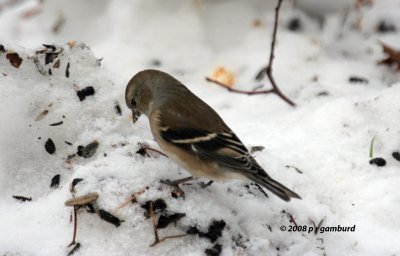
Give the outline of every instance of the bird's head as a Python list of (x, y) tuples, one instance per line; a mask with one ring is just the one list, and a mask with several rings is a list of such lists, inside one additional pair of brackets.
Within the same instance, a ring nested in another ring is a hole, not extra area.
[(148, 117), (154, 107), (159, 107), (169, 100), (174, 99), (179, 96), (181, 91), (185, 91), (187, 94), (187, 88), (174, 78), (168, 74), (158, 70), (149, 70), (151, 69), (141, 71), (135, 75), (133, 77), (129, 82), (126, 88), (125, 98), (128, 108), (132, 110), (133, 122), (135, 123), (142, 113)]

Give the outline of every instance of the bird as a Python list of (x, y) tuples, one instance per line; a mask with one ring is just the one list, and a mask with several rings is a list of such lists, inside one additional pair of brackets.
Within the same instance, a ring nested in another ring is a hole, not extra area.
[(172, 186), (189, 180), (193, 177), (210, 179), (212, 181), (222, 182), (232, 179), (246, 180), (257, 184), (265, 188), (283, 200), (289, 201), (293, 198), (302, 199), (299, 195), (273, 179), (268, 174), (256, 161), (242, 142), (217, 113), (214, 109), (194, 94), (183, 84), (172, 76), (160, 70), (148, 69), (139, 72), (133, 76), (127, 85), (125, 93), (126, 106), (132, 111), (133, 124), (143, 114), (148, 117), (152, 134), (155, 140), (167, 156), (192, 175), (190, 177), (170, 182)]

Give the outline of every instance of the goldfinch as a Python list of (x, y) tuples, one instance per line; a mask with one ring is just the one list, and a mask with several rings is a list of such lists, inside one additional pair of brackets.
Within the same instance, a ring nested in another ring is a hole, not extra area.
[[(272, 179), (255, 160), (240, 140), (215, 111), (180, 82), (169, 74), (156, 70), (143, 70), (135, 75), (128, 83), (125, 96), (127, 107), (131, 109), (134, 124), (142, 113), (148, 117), (150, 124), (151, 131), (156, 141), (169, 158), (173, 160), (195, 177), (202, 177), (217, 181), (223, 181), (229, 179), (243, 179), (255, 182), (273, 193), (285, 201), (295, 198), (301, 199), (299, 195)], [(187, 181), (187, 178), (180, 181)]]

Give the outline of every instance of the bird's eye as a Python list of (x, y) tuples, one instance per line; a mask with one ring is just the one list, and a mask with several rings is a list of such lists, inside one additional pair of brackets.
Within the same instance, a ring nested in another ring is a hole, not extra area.
[(135, 100), (133, 98), (130, 103), (132, 107), (133, 105), (135, 108), (137, 104)]

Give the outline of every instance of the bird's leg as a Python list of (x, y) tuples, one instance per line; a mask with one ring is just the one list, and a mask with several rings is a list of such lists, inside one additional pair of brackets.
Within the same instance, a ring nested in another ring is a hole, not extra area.
[(160, 180), (161, 183), (172, 186), (176, 186), (182, 183), (183, 183), (193, 180), (193, 176), (190, 176), (185, 178), (174, 180), (172, 181), (168, 179), (164, 180)]
[(179, 186), (179, 184), (187, 182), (192, 180), (194, 178), (191, 176), (188, 177), (172, 181), (168, 179), (166, 180), (160, 180), (161, 183), (168, 185), (173, 187), (173, 191), (171, 192), (172, 196), (176, 198), (180, 197), (184, 198), (185, 197), (185, 193), (184, 192)]

